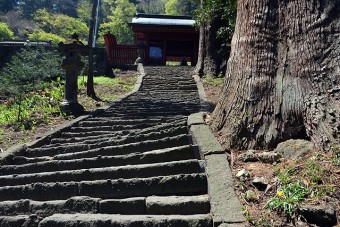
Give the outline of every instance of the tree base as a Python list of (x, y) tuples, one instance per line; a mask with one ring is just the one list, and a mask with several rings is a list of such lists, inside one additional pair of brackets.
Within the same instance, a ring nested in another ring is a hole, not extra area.
[(61, 104), (60, 108), (62, 112), (66, 113), (68, 115), (80, 115), (84, 113), (84, 107), (77, 102), (72, 102), (65, 100), (64, 100)]

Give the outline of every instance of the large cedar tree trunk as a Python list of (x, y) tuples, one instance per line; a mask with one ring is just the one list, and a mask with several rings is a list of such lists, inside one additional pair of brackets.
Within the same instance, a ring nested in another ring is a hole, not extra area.
[(279, 142), (292, 138), (310, 138), (320, 149), (327, 150), (333, 145), (340, 143), (340, 70), (339, 66), (340, 58), (340, 0), (294, 0), (290, 1), (272, 0), (239, 0), (235, 33), (232, 40), (232, 48), (230, 56), (222, 94), (215, 110), (212, 115), (211, 127), (222, 136), (224, 145), (232, 149), (267, 148), (274, 148)]

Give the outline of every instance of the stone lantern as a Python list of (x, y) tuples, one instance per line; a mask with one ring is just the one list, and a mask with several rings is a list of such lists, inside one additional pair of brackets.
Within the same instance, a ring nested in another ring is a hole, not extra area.
[(65, 71), (66, 75), (65, 92), (65, 96), (63, 101), (61, 104), (61, 110), (68, 114), (73, 114), (77, 115), (81, 114), (84, 110), (83, 106), (78, 103), (77, 97), (78, 83), (77, 79), (80, 72), (84, 66), (84, 62), (81, 61), (81, 56), (87, 55), (89, 47), (84, 45), (78, 38), (78, 35), (75, 33), (72, 37), (71, 41), (64, 43), (62, 42), (58, 44), (58, 51), (67, 56), (63, 60), (61, 66)]

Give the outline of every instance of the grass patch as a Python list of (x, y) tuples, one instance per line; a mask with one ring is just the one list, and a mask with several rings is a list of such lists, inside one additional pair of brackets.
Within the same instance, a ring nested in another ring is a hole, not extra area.
[(322, 200), (323, 197), (328, 196), (334, 196), (336, 189), (337, 181), (331, 176), (334, 176), (332, 171), (325, 166), (331, 167), (333, 166), (329, 166), (329, 157), (320, 153), (315, 154), (315, 155), (303, 160), (302, 159), (298, 165), (297, 163), (285, 164), (280, 165), (276, 172), (277, 176), (277, 193), (266, 203), (265, 208), (275, 211), (285, 216), (289, 220), (295, 219), (299, 217), (301, 205), (305, 202)]
[[(136, 76), (124, 76), (113, 78), (102, 76), (98, 76), (100, 77), (94, 77), (94, 85), (96, 94), (98, 98), (105, 102), (110, 102), (117, 98), (117, 96), (119, 96), (132, 90), (134, 87), (137, 79)], [(78, 79), (78, 86), (79, 92), (81, 96), (85, 94), (86, 92), (87, 81), (87, 77), (80, 76)], [(96, 101), (94, 100), (84, 98), (80, 98), (80, 103), (85, 105), (85, 107), (87, 106), (86, 102), (90, 102), (92, 103)]]
[(220, 77), (216, 78), (205, 77), (204, 76), (203, 81), (212, 86), (221, 87), (223, 87), (224, 82), (224, 78), (222, 77), (221, 79)]

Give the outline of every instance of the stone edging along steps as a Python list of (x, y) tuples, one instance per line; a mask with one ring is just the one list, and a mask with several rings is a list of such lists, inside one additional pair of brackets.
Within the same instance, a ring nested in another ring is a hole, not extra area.
[(245, 219), (241, 212), (241, 205), (237, 198), (233, 188), (233, 182), (226, 155), (204, 121), (204, 116), (209, 107), (202, 85), (198, 77), (190, 78), (190, 68), (182, 67), (146, 67), (149, 73), (145, 74), (143, 65), (138, 65), (139, 76), (134, 91), (116, 101), (109, 107), (100, 108), (90, 115), (80, 117), (50, 132), (40, 139), (30, 143), (13, 147), (0, 155), (0, 226), (159, 226), (228, 226), (232, 227), (243, 226)]

